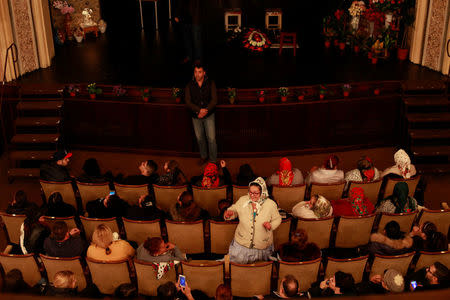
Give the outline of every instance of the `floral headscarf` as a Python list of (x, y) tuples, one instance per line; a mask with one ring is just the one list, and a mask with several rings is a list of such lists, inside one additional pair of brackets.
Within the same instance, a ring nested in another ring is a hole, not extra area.
[(394, 160), (397, 166), (401, 173), (402, 177), (407, 179), (411, 177), (410, 171), (411, 169), (411, 162), (410, 158), (406, 152), (403, 149), (399, 149), (394, 155)]
[(294, 174), (292, 171), (292, 165), (289, 159), (285, 157), (281, 159), (280, 158), (279, 167), (279, 171), (276, 172), (279, 176), (279, 185), (282, 186), (289, 186), (291, 185), (294, 178)]
[(205, 168), (204, 171), (202, 182), (202, 187), (212, 188), (214, 187), (218, 187), (219, 185), (219, 179), (218, 168), (216, 164), (212, 163), (208, 163)]
[(329, 200), (328, 200), (324, 197), (320, 195), (318, 195), (316, 202), (314, 205), (314, 207), (312, 209), (314, 213), (318, 218), (322, 218), (330, 216), (330, 211), (331, 213), (332, 206)]
[[(262, 205), (268, 197), (269, 196), (267, 187), (265, 182), (263, 178), (262, 177), (258, 177), (258, 178), (251, 182), (250, 181), (249, 188), (251, 184), (256, 184), (260, 186), (261, 188), (261, 194), (259, 199), (256, 203), (256, 212), (260, 212), (259, 211)], [(248, 201), (245, 203), (244, 203), (243, 207), (247, 207), (247, 206), (252, 204), (252, 201), (250, 195), (248, 195), (248, 197), (249, 201)]]
[(353, 211), (355, 215), (365, 215), (369, 214), (369, 211), (367, 207), (364, 203), (367, 199), (362, 188), (358, 187), (355, 187), (351, 189), (350, 194), (350, 202), (352, 206)]

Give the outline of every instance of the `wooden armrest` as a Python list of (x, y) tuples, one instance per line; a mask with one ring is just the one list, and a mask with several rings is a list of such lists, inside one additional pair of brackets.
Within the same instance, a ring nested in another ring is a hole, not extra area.
[(13, 247), (12, 245), (8, 244), (2, 253), (5, 254), (10, 254), (11, 251)]

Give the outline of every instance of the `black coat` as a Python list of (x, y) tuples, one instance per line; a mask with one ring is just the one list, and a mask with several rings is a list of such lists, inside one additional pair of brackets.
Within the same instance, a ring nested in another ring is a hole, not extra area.
[(46, 255), (54, 257), (72, 257), (79, 256), (83, 255), (87, 247), (85, 241), (79, 237), (71, 237), (63, 242), (59, 242), (52, 238), (48, 237), (44, 242), (44, 248)]
[(42, 164), (40, 170), (40, 179), (48, 181), (60, 182), (69, 181), (71, 180), (71, 178), (67, 168), (59, 165), (54, 161), (51, 162)]

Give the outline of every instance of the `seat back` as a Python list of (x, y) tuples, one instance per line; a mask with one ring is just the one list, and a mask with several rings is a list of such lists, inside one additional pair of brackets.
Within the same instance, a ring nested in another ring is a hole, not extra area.
[(406, 254), (393, 256), (385, 256), (376, 254), (371, 268), (371, 272), (369, 278), (372, 278), (373, 275), (383, 275), (385, 270), (391, 268), (396, 270), (404, 276), (406, 275), (409, 267), (413, 258), (415, 253), (411, 252)]
[(243, 186), (233, 185), (233, 191), (232, 189), (233, 195), (233, 203), (236, 203), (239, 199), (239, 198), (248, 194), (248, 186)]
[(47, 273), (48, 279), (51, 284), (54, 278), (54, 277), (57, 272), (62, 271), (68, 270), (73, 272), (77, 282), (78, 291), (83, 290), (86, 286), (86, 279), (83, 268), (80, 261), (80, 257), (63, 258), (57, 257), (52, 257), (40, 254), (40, 257), (43, 263)]
[(291, 212), (293, 207), (298, 203), (304, 200), (305, 196), (306, 185), (290, 186), (285, 187), (283, 186), (274, 185), (272, 193), (274, 199), (278, 204), (279, 207), (287, 212)]
[(420, 225), (428, 221), (434, 223), (436, 226), (439, 232), (441, 232), (445, 235), (447, 235), (449, 230), (450, 222), (450, 210), (435, 210), (423, 209), (420, 217), (419, 222)]
[(153, 185), (154, 194), (155, 194), (156, 203), (158, 207), (166, 212), (169, 212), (171, 206), (173, 206), (177, 201), (179, 195), (183, 192), (187, 190), (187, 185), (177, 186), (163, 186)]
[(64, 202), (71, 205), (76, 208), (78, 207), (74, 191), (72, 185), (71, 181), (63, 182), (55, 182), (40, 180), (40, 184), (45, 196), (46, 200), (48, 200), (49, 196), (54, 192), (58, 192), (60, 193), (62, 197)]
[(114, 183), (116, 194), (122, 199), (131, 205), (138, 205), (139, 198), (143, 195), (148, 195), (148, 186), (147, 184), (143, 185), (124, 185), (116, 183)]
[(436, 262), (439, 262), (446, 266), (446, 267), (450, 269), (450, 250), (446, 251), (434, 252), (430, 252), (420, 251), (420, 256), (415, 266), (416, 271), (425, 267), (427, 267), (431, 265)]
[(285, 220), (284, 218), (278, 228), (274, 230), (273, 235), (274, 245), (275, 249), (277, 249), (283, 244), (289, 242), (290, 234), (290, 230), (292, 218), (287, 218)]
[(0, 211), (0, 215), (3, 222), (6, 228), (7, 233), (9, 241), (12, 243), (19, 244), (20, 242), (20, 229), (26, 217), (25, 215), (5, 214), (7, 213), (1, 212)]
[(94, 232), (98, 225), (103, 224), (107, 225), (112, 231), (112, 232), (116, 232), (120, 233), (118, 225), (115, 217), (111, 218), (103, 218), (105, 219), (97, 218), (89, 218), (81, 216), (80, 217), (81, 223), (82, 223), (85, 235), (87, 241), (91, 241), (93, 232)]
[(161, 231), (160, 226), (159, 219), (154, 220), (150, 221), (138, 221), (122, 218), (127, 240), (136, 242), (139, 245), (143, 243), (148, 237), (161, 237)]
[(60, 221), (62, 221), (66, 223), (68, 227), (69, 230), (73, 228), (78, 228), (77, 224), (76, 224), (74, 216), (68, 217), (56, 217), (44, 216), (44, 217), (45, 222), (50, 226), (48, 227), (52, 228), (54, 223)]
[(217, 286), (224, 283), (224, 262), (209, 261), (194, 261), (186, 262), (182, 261), (182, 272), (186, 277), (188, 284), (191, 289), (198, 289), (206, 293), (208, 296), (214, 298)]
[(203, 222), (202, 220), (193, 222), (178, 222), (166, 220), (167, 233), (169, 242), (173, 243), (184, 253), (194, 254), (197, 253), (204, 253), (204, 237)]
[(102, 183), (86, 183), (78, 182), (77, 180), (76, 184), (81, 198), (82, 209), (85, 210), (86, 208), (86, 204), (90, 201), (92, 201), (100, 198), (105, 197), (108, 195), (110, 190), (108, 182)]
[(94, 260), (86, 257), (86, 261), (89, 268), (92, 279), (92, 281), (98, 288), (101, 293), (109, 295), (114, 294), (116, 288), (122, 284), (127, 283), (131, 283), (128, 266), (128, 260), (123, 260), (111, 262), (101, 261)]
[(409, 196), (414, 196), (415, 191), (419, 181), (421, 177), (420, 175), (417, 175), (409, 179), (389, 178), (388, 177), (384, 191), (383, 197), (381, 198), (385, 198), (391, 195), (392, 195), (395, 185), (399, 182), (405, 182), (408, 184), (409, 192)]
[(338, 200), (342, 198), (343, 193), (346, 183), (347, 182), (343, 182), (336, 184), (324, 184), (314, 183), (315, 182), (311, 183), (311, 190), (310, 194), (313, 195), (317, 194), (322, 196), (331, 201), (332, 200)]
[(340, 217), (337, 229), (335, 247), (342, 248), (355, 248), (364, 245), (368, 244), (371, 232), (375, 218), (375, 215), (371, 215), (350, 217), (349, 216), (345, 216)]
[(228, 252), (229, 246), (234, 237), (235, 231), (238, 224), (236, 221), (232, 222), (222, 222), (211, 220), (209, 221), (210, 227), (211, 251), (211, 253), (222, 254), (227, 254)]
[(311, 284), (317, 281), (321, 261), (321, 257), (311, 261), (297, 262), (289, 262), (279, 261), (278, 283), (277, 286), (279, 286), (282, 279), (287, 275), (293, 275), (297, 279), (299, 283), (299, 287), (300, 291), (307, 291), (311, 286)]
[(322, 249), (329, 248), (330, 244), (330, 240), (331, 232), (333, 226), (334, 218), (332, 217), (325, 217), (327, 218), (315, 219), (305, 219), (299, 218), (297, 224), (297, 229), (303, 229), (307, 232), (308, 236), (308, 242), (315, 243), (318, 247)]
[(242, 297), (251, 297), (254, 295), (266, 295), (270, 294), (272, 267), (273, 261), (268, 262), (263, 262), (251, 264), (238, 264), (231, 262), (230, 265), (231, 288), (233, 296)]
[(343, 272), (352, 274), (356, 284), (362, 281), (363, 276), (365, 268), (368, 258), (368, 256), (362, 256), (362, 257), (347, 259), (337, 259), (328, 257), (328, 261), (327, 266), (325, 272), (325, 278), (328, 278), (334, 275), (338, 270)]
[(194, 186), (192, 187), (194, 199), (198, 206), (208, 211), (211, 217), (218, 216), (218, 202), (222, 199), (226, 199), (226, 186), (219, 187), (215, 188), (203, 188)]
[(38, 283), (41, 278), (41, 274), (38, 267), (33, 254), (21, 255), (12, 255), (0, 253), (0, 264), (3, 269), (5, 275), (12, 269), (17, 269), (21, 271), (24, 280), (28, 285), (32, 287)]
[(381, 217), (378, 226), (378, 232), (382, 232), (383, 231), (386, 224), (391, 221), (396, 221), (400, 226), (401, 231), (406, 232), (410, 232), (413, 223), (416, 217), (416, 212), (410, 212), (408, 213), (393, 214), (387, 213), (381, 213)]
[(164, 284), (169, 281), (176, 282), (176, 270), (175, 266), (167, 272), (159, 279), (156, 278), (157, 272), (152, 263), (138, 260), (134, 260), (134, 265), (136, 272), (138, 289), (138, 293), (142, 295), (149, 296), (157, 296), (157, 289), (160, 285)]
[(377, 203), (378, 198), (380, 191), (380, 189), (382, 184), (382, 180), (380, 179), (381, 180), (377, 180), (370, 182), (365, 183), (363, 182), (351, 182), (350, 184), (349, 191), (353, 188), (358, 187), (363, 189), (364, 190), (364, 194), (375, 206)]

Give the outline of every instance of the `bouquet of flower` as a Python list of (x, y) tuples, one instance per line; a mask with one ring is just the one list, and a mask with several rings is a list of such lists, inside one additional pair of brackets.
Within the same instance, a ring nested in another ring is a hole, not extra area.
[(74, 12), (74, 8), (67, 3), (67, 1), (55, 0), (57, 1), (53, 1), (53, 7), (60, 10), (60, 11), (63, 15), (67, 14), (71, 14)]
[(269, 48), (271, 44), (271, 43), (268, 38), (267, 35), (256, 29), (252, 28), (250, 28), (244, 35), (244, 39), (243, 41), (244, 47), (249, 49), (250, 50), (258, 52), (262, 52), (263, 50)]
[(144, 101), (146, 102), (148, 101), (150, 96), (151, 91), (152, 90), (148, 87), (144, 88), (141, 88), (141, 95)]
[(173, 87), (172, 90), (172, 96), (173, 98), (177, 98), (181, 97), (182, 93), (182, 90), (179, 88)]
[(328, 88), (326, 84), (322, 84), (320, 85), (319, 86), (319, 97), (320, 99), (324, 99), (324, 98), (328, 91)]
[(353, 1), (349, 9), (348, 10), (351, 16), (353, 17), (360, 16), (366, 9), (366, 7), (364, 1)]
[(228, 87), (227, 90), (229, 99), (230, 98), (235, 98), (236, 96), (236, 89), (231, 87)]
[(352, 88), (350, 84), (343, 84), (342, 86), (342, 90), (345, 92), (349, 92), (351, 89)]
[(72, 84), (68, 86), (67, 86), (66, 90), (70, 95), (70, 96), (74, 97), (78, 92), (79, 94), (79, 88)]
[(286, 87), (280, 87), (278, 90), (279, 95), (283, 97), (284, 97), (288, 96), (289, 92), (289, 89)]
[(87, 90), (89, 94), (94, 94), (98, 95), (102, 93), (102, 89), (97, 87), (96, 84), (97, 83), (92, 83), (87, 86)]
[(395, 11), (400, 9), (405, 1), (406, 0), (370, 0), (370, 5), (372, 6), (378, 10), (385, 12), (390, 11)]
[(121, 84), (113, 87), (113, 93), (114, 93), (116, 97), (120, 97), (125, 95), (126, 93), (126, 89), (122, 88)]

